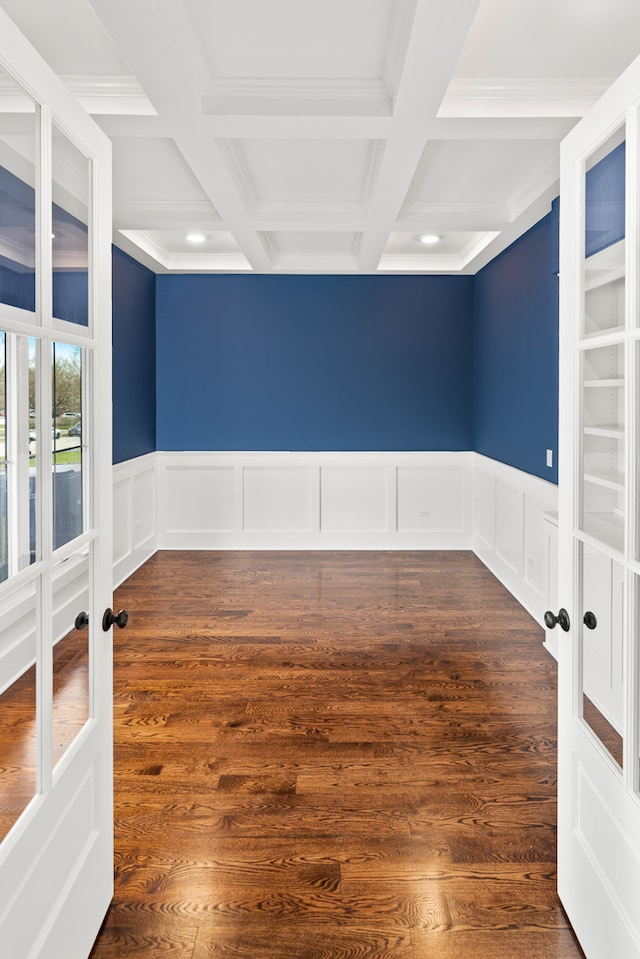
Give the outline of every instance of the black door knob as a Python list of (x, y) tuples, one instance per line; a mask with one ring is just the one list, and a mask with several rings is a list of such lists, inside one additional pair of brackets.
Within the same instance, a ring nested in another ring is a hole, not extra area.
[(552, 629), (559, 624), (563, 631), (568, 632), (570, 628), (570, 621), (568, 612), (563, 607), (559, 611), (557, 617), (552, 611), (547, 610), (544, 615), (544, 620), (545, 624), (548, 629)]
[(595, 629), (597, 625), (597, 619), (595, 614), (591, 611), (586, 611), (583, 617), (583, 622), (586, 627), (591, 630)]
[(75, 621), (75, 627), (77, 630), (81, 630), (87, 627), (89, 622), (89, 617), (87, 612), (82, 611), (77, 614)]
[(109, 630), (114, 625), (121, 629), (127, 625), (128, 619), (128, 613), (124, 609), (115, 614), (111, 608), (107, 608), (103, 616), (102, 627), (105, 632)]

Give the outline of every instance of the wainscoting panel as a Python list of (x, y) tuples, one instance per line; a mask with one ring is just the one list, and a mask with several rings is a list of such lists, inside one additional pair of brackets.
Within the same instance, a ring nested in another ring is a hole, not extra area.
[(465, 491), (466, 480), (464, 465), (454, 468), (433, 468), (429, 469), (409, 468), (398, 468), (397, 473), (397, 529), (402, 532), (418, 532), (463, 533), (466, 527), (467, 515)]
[(549, 566), (556, 562), (553, 552), (557, 547), (557, 540), (550, 537), (545, 521), (545, 515), (557, 509), (558, 490), (555, 485), (478, 454), (474, 454), (474, 518), (473, 549), (479, 557), (538, 622), (542, 625), (544, 610), (549, 606)]
[(474, 477), (474, 547), (477, 553), (482, 552), (488, 554), (494, 552), (496, 540), (496, 488), (497, 482), (495, 477), (487, 472), (476, 470)]
[(472, 453), (277, 453), (271, 452), (157, 453), (159, 502), (158, 548), (177, 549), (471, 549)]
[(321, 470), (321, 528), (322, 532), (357, 533), (389, 533), (389, 483), (388, 470), (384, 468), (323, 468)]
[(153, 453), (113, 466), (113, 504), (114, 522), (113, 537), (114, 559), (114, 586), (119, 585), (157, 550), (157, 509), (156, 478), (158, 454)]
[(524, 492), (510, 483), (498, 479), (496, 490), (496, 556), (511, 572), (515, 576), (519, 578), (523, 576), (524, 513)]
[(311, 468), (281, 467), (243, 467), (243, 532), (248, 533), (292, 532), (311, 533), (317, 525), (317, 472)]
[(235, 471), (233, 467), (219, 467), (203, 464), (186, 462), (179, 465), (170, 465), (160, 474), (162, 505), (162, 530), (168, 534), (178, 532), (204, 536), (208, 533), (233, 531), (235, 523)]

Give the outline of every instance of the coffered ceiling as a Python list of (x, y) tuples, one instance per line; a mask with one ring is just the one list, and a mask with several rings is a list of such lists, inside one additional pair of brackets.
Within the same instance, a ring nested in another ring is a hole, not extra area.
[[(114, 164), (114, 243), (156, 271), (339, 272), (474, 272), (547, 211), (558, 191), (559, 141), (640, 51), (640, 4), (633, 0), (237, 0), (0, 0), (0, 4), (112, 139)], [(440, 238), (427, 246), (419, 238), (428, 233)]]

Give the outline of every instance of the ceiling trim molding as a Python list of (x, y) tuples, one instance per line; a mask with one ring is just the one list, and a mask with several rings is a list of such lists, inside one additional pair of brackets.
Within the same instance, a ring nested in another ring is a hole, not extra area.
[(481, 78), (455, 78), (451, 80), (437, 115), (440, 118), (485, 117), (582, 117), (613, 82), (613, 78)]
[(142, 116), (156, 116), (157, 112), (134, 76), (94, 75), (82, 75), (70, 74), (61, 76), (63, 83), (89, 113), (94, 115), (115, 114)]
[(560, 160), (559, 155), (548, 162), (543, 169), (539, 170), (534, 178), (526, 183), (508, 199), (509, 215), (509, 220), (514, 221), (524, 213), (538, 198), (556, 185), (557, 191), (559, 195)]
[(415, 230), (422, 233), (429, 229), (438, 230), (470, 230), (474, 231), (483, 230), (488, 226), (492, 229), (500, 229), (511, 220), (509, 204), (502, 202), (440, 201), (424, 202), (413, 201), (405, 203), (394, 226), (393, 231)]
[(226, 166), (228, 172), (234, 183), (242, 202), (249, 213), (253, 215), (258, 205), (257, 191), (249, 171), (240, 145), (230, 139), (218, 139), (216, 143), (221, 157)]
[(226, 226), (209, 201), (155, 200), (147, 201), (122, 201), (113, 203), (113, 213), (114, 225), (119, 228), (144, 229), (174, 229), (184, 226), (185, 221), (212, 230), (227, 230)]
[(391, 37), (383, 73), (385, 84), (394, 99), (402, 74), (409, 44), (418, 0), (396, 0), (394, 7), (394, 17), (390, 33)]
[(5, 235), (0, 236), (0, 258), (7, 260), (13, 267), (17, 266), (23, 268), (16, 271), (18, 272), (28, 272), (34, 269), (36, 265), (35, 258), (35, 248), (29, 248)]
[(117, 232), (143, 252), (165, 271), (176, 272), (189, 272), (193, 271), (212, 272), (252, 272), (252, 267), (241, 251), (228, 253), (198, 253), (171, 254), (151, 235), (147, 231), (122, 229)]
[(211, 78), (202, 94), (202, 109), (205, 116), (237, 115), (312, 116), (322, 115), (333, 116), (390, 116), (392, 111), (392, 95), (383, 79), (351, 79), (290, 77), (282, 78), (270, 78), (266, 77), (246, 78)]
[(325, 273), (329, 274), (352, 273), (357, 272), (357, 257), (353, 254), (308, 254), (302, 255), (294, 253), (276, 254), (273, 263), (273, 271), (280, 273)]
[(460, 273), (491, 243), (500, 235), (500, 231), (484, 231), (473, 237), (457, 254), (385, 254), (381, 257), (377, 272), (417, 272)]

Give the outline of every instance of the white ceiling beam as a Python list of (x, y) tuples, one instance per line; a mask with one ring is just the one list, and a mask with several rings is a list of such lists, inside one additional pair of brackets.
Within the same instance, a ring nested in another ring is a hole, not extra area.
[[(202, 124), (211, 138), (230, 139), (298, 139), (385, 140), (392, 134), (394, 122), (392, 117), (303, 117), (239, 116), (204, 117)], [(426, 140), (552, 140), (560, 142), (578, 121), (571, 118), (473, 118), (424, 118), (424, 129)], [(169, 137), (172, 132), (170, 118), (164, 116), (97, 114), (95, 118), (103, 130), (110, 138), (125, 137)], [(11, 115), (0, 115), (0, 121), (11, 123)]]
[(439, 117), (569, 117), (578, 118), (583, 116), (612, 84), (615, 78), (554, 78), (544, 77), (522, 78), (503, 77), (495, 78), (478, 77), (468, 78), (452, 78), (438, 113)]
[(175, 143), (217, 211), (233, 232), (234, 237), (254, 270), (269, 271), (270, 265), (268, 255), (248, 215), (243, 198), (229, 172), (219, 147), (202, 124), (201, 97), (203, 86), (206, 82), (206, 70), (195, 38), (178, 0), (137, 0), (133, 4), (128, 0), (89, 0), (114, 42), (122, 59), (135, 73), (136, 78), (160, 116), (167, 120)]
[(370, 196), (370, 225), (362, 238), (358, 258), (358, 270), (370, 272), (377, 268), (389, 235), (398, 216), (426, 143), (428, 123), (437, 113), (479, 4), (479, 0), (459, 0), (455, 3), (434, 3), (429, 0), (418, 0), (407, 45), (405, 59), (395, 95), (392, 132), (385, 147), (376, 182)]

